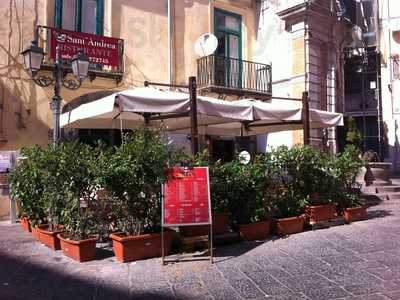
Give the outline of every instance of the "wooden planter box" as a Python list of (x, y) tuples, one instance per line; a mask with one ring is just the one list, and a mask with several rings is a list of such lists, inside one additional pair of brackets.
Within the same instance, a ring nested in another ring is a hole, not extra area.
[(25, 231), (31, 232), (31, 228), (29, 220), (27, 217), (22, 217), (20, 220), (20, 222), (21, 228)]
[(366, 220), (367, 218), (367, 207), (365, 206), (362, 206), (358, 207), (348, 208), (344, 209), (344, 219), (346, 223), (356, 222), (357, 221)]
[(93, 260), (96, 258), (96, 248), (97, 236), (90, 237), (89, 239), (81, 240), (77, 241), (64, 238), (63, 234), (58, 234), (57, 237), (59, 238), (63, 254), (77, 261), (82, 262)]
[(336, 205), (333, 203), (327, 203), (329, 204), (322, 205), (318, 205), (306, 206), (305, 213), (306, 211), (306, 216), (309, 222), (310, 223), (314, 223), (322, 221), (328, 221), (337, 217)]
[(245, 241), (257, 240), (261, 240), (266, 239), (269, 235), (270, 231), (270, 227), (271, 221), (269, 220), (267, 221), (260, 222), (249, 224), (243, 224), (239, 225), (239, 228), (240, 238)]
[[(140, 236), (127, 236), (123, 233), (117, 233), (109, 235), (113, 242), (113, 249), (116, 256), (119, 261), (123, 262), (127, 262), (149, 258), (158, 257), (162, 255), (161, 245), (162, 245), (161, 237), (161, 233), (138, 235)], [(173, 232), (169, 230), (164, 232), (164, 254), (168, 256), (171, 250)]]
[(304, 224), (305, 218), (304, 216), (295, 216), (297, 217), (282, 218), (277, 220), (277, 234), (282, 236), (287, 235), (298, 233), (303, 231)]
[(54, 231), (48, 231), (49, 226), (47, 225), (39, 225), (38, 228), (39, 234), (39, 238), (40, 242), (41, 242), (50, 248), (54, 250), (60, 250), (61, 248), (60, 241), (57, 235), (64, 232), (63, 231), (62, 229)]

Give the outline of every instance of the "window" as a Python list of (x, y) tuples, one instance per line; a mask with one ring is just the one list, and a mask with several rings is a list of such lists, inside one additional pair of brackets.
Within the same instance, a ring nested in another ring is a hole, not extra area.
[(90, 33), (102, 35), (103, 33), (103, 0), (56, 0), (55, 11), (55, 27), (74, 31)]
[(214, 30), (218, 40), (218, 46), (216, 52), (215, 70), (216, 82), (219, 85), (231, 87), (240, 87), (242, 80), (242, 63), (241, 61), (242, 57), (241, 26), (242, 20), (241, 16), (230, 12), (219, 9), (215, 9), (214, 22), (215, 30)]

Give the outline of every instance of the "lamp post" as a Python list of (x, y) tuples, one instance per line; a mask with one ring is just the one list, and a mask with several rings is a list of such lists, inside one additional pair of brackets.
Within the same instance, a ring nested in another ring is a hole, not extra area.
[(63, 86), (71, 90), (75, 90), (79, 88), (82, 82), (87, 76), (90, 62), (88, 56), (81, 50), (72, 58), (71, 63), (72, 71), (79, 83), (77, 83), (72, 80), (64, 80), (64, 73), (65, 68), (62, 61), (59, 46), (56, 47), (56, 58), (53, 67), (53, 78), (43, 75), (37, 75), (42, 68), (42, 64), (45, 53), (42, 48), (38, 46), (37, 40), (32, 41), (31, 45), (21, 53), (23, 57), (24, 68), (30, 73), (35, 83), (42, 87), (46, 87), (51, 85), (54, 81), (54, 95), (50, 103), (50, 107), (53, 112), (53, 140), (56, 145), (60, 138), (60, 106), (62, 98), (60, 94), (61, 86)]

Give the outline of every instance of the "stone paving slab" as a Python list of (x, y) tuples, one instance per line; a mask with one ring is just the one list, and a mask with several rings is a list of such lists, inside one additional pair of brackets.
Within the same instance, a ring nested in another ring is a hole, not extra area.
[(369, 220), (352, 224), (305, 232), (285, 238), (274, 238), (261, 242), (248, 242), (217, 248), (215, 262), (212, 266), (208, 261), (186, 262), (162, 266), (159, 258), (123, 264), (117, 261), (112, 255), (104, 255), (96, 261), (84, 263), (78, 263), (62, 255), (61, 251), (53, 251), (42, 245), (28, 233), (22, 231), (19, 225), (0, 224), (0, 300), (38, 299), (43, 300), (76, 299), (155, 299), (159, 300), (182, 299), (255, 299), (287, 300), (292, 299), (363, 299), (400, 299), (400, 200), (389, 200), (369, 209)]

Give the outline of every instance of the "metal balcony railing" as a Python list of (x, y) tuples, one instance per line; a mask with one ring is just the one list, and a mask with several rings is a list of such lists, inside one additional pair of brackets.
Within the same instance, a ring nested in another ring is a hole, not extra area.
[(198, 88), (208, 90), (211, 92), (235, 94), (240, 96), (244, 95), (263, 96), (263, 97), (272, 95), (272, 69), (270, 65), (221, 56), (213, 55), (208, 55), (197, 60), (197, 80)]

